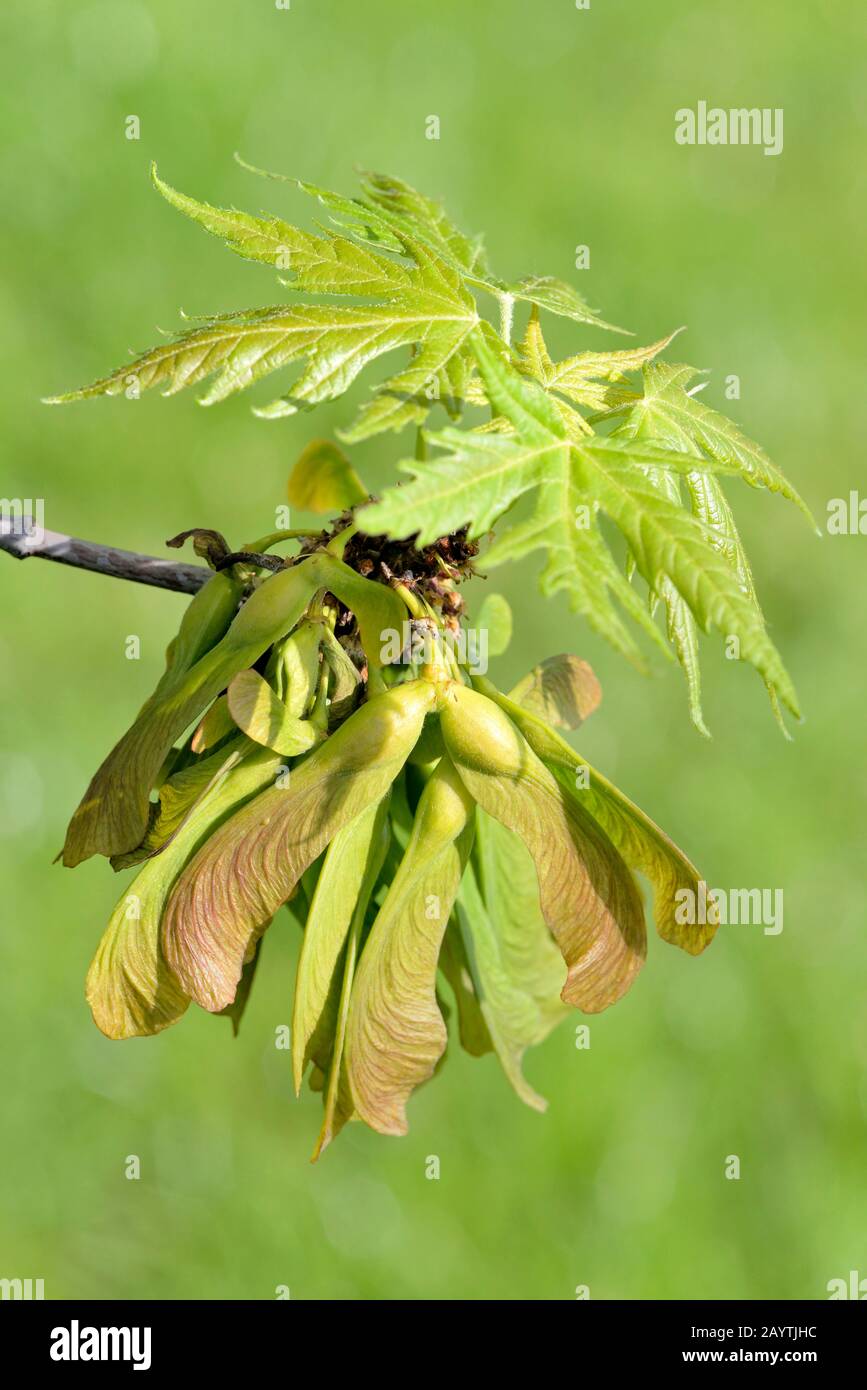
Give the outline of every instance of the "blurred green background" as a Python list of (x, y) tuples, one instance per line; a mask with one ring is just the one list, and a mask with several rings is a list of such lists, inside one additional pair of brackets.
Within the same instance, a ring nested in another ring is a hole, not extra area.
[[(289, 1020), (295, 936), (286, 913), (275, 922), (241, 1036), (196, 1010), (158, 1039), (112, 1045), (95, 1030), (82, 996), (84, 972), (121, 886), (102, 861), (70, 874), (50, 864), (86, 780), (153, 684), (183, 604), (176, 596), (0, 555), (2, 1050), (0, 1277), (44, 1277), (47, 1297), (270, 1298), (281, 1284), (296, 1298), (569, 1299), (585, 1284), (594, 1298), (825, 1298), (828, 1279), (867, 1272), (865, 1233), (865, 1081), (864, 762), (865, 538), (813, 536), (793, 507), (739, 486), (734, 499), (769, 620), (808, 715), (788, 745), (774, 727), (759, 679), (705, 643), (707, 743), (692, 731), (676, 667), (642, 678), (557, 603), (536, 597), (532, 563), (495, 579), (516, 607), (517, 640), (491, 674), (504, 685), (547, 654), (569, 648), (591, 659), (606, 693), (579, 746), (682, 843), (714, 885), (784, 888), (784, 932), (731, 927), (696, 961), (653, 939), (647, 968), (622, 1004), (591, 1022), (591, 1049), (579, 1052), (568, 1022), (528, 1059), (528, 1077), (551, 1101), (543, 1118), (518, 1103), (493, 1062), (453, 1054), (442, 1074), (411, 1103), (409, 1137), (390, 1141), (352, 1125), (315, 1169), (307, 1163), (320, 1116), (318, 1098), (291, 1099), (288, 1054), (274, 1049), (274, 1027)], [(2, 140), (4, 415), (3, 495), (45, 498), (47, 526), (153, 553), (181, 527), (216, 526), (237, 542), (268, 529), (300, 447), (349, 418), (354, 400), (281, 424), (255, 421), (243, 396), (206, 412), (190, 398), (99, 401), (50, 411), (37, 398), (92, 379), (191, 314), (274, 302), (268, 270), (241, 262), (166, 206), (148, 184), (150, 159), (174, 185), (205, 200), (311, 218), (301, 194), (250, 178), (231, 153), (349, 192), (356, 164), (395, 172), (443, 199), (467, 228), (482, 231), (499, 274), (557, 273), (646, 342), (685, 322), (677, 354), (713, 372), (705, 399), (725, 409), (724, 377), (738, 374), (742, 398), (727, 407), (790, 475), (818, 515), (862, 480), (865, 163), (864, 10), (849, 1), (795, 7), (783, 0), (596, 0), (583, 12), (570, 0), (414, 7), (377, 0), (293, 0), (287, 12), (264, 0), (6, 0), (0, 18)], [(785, 108), (785, 153), (675, 145), (674, 110), (697, 103)], [(384, 436), (356, 452), (358, 467), (376, 486), (412, 441)], [(557, 322), (550, 337), (558, 353), (603, 344), (605, 335)], [(126, 635), (142, 636), (141, 663), (124, 658)], [(574, 271), (575, 245), (590, 245), (591, 270)], [(427, 115), (440, 115), (441, 140), (424, 139)], [(124, 138), (127, 115), (141, 117), (140, 141)], [(141, 1180), (123, 1176), (129, 1154), (141, 1156)], [(740, 1156), (740, 1180), (724, 1178), (727, 1155)], [(429, 1154), (440, 1156), (441, 1180), (424, 1177)]]

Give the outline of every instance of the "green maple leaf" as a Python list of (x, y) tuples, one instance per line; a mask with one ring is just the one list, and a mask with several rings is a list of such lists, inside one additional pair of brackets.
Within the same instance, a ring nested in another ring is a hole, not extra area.
[[(577, 407), (586, 408), (598, 415), (614, 414), (617, 408), (637, 401), (641, 395), (629, 384), (626, 373), (638, 370), (668, 346), (681, 329), (649, 346), (609, 352), (582, 352), (560, 362), (551, 360), (543, 335), (537, 307), (533, 306), (523, 339), (510, 356), (511, 364), (523, 375), (531, 377), (544, 387), (571, 437), (594, 434), (593, 426)], [(484, 407), (491, 406), (482, 378), (476, 374), (469, 379), (465, 390), (468, 404)], [(499, 353), (503, 346), (488, 324), (481, 327), (488, 329), (488, 339)], [(500, 416), (494, 420), (493, 427), (500, 431), (509, 431), (509, 421)]]
[[(673, 334), (648, 347), (604, 353), (584, 352), (555, 364), (548, 354), (537, 315), (532, 315), (515, 364), (540, 382), (551, 395), (571, 436), (578, 437), (605, 420), (620, 422), (612, 438), (658, 444), (720, 464), (722, 471), (737, 473), (749, 485), (779, 493), (795, 503), (815, 526), (809, 510), (794, 488), (759, 446), (745, 436), (731, 420), (697, 400), (692, 384), (700, 374), (693, 367), (654, 361), (677, 334)], [(751, 572), (727, 499), (718, 479), (705, 468), (683, 475), (693, 514), (705, 525), (709, 541), (735, 572), (743, 592), (753, 605), (755, 622), (765, 625)], [(661, 598), (665, 608), (667, 635), (686, 676), (691, 717), (698, 731), (707, 734), (702, 712), (697, 624), (691, 609), (669, 577), (662, 574), (657, 591), (650, 591), (651, 612)], [(649, 467), (637, 462), (651, 485), (675, 507), (683, 506), (681, 481), (672, 470)], [(772, 707), (784, 733), (777, 690), (768, 683)], [(642, 390), (629, 386), (627, 374), (642, 369)], [(576, 406), (594, 411), (588, 421)], [(484, 390), (476, 389), (476, 400), (484, 399)]]
[[(318, 201), (330, 224), (306, 231), (271, 213), (258, 216), (197, 201), (167, 185), (153, 170), (155, 186), (169, 202), (240, 256), (275, 269), (290, 302), (206, 317), (97, 382), (53, 401), (139, 392), (159, 384), (167, 395), (206, 382), (201, 404), (215, 404), (283, 368), (297, 369), (288, 391), (256, 413), (276, 419), (339, 397), (380, 357), (404, 351), (405, 363), (377, 387), (340, 438), (355, 441), (412, 424), (422, 427), (436, 402), (456, 421), (467, 406), (489, 407), (491, 419), (472, 430), (448, 428), (427, 437), (437, 454), (399, 465), (412, 479), (358, 517), (365, 529), (430, 541), (467, 524), (474, 538), (486, 534), (525, 496), (531, 508), (500, 530), (485, 558), (490, 567), (543, 549), (542, 593), (565, 591), (574, 609), (635, 662), (641, 657), (625, 615), (669, 654), (653, 614), (664, 605), (668, 640), (686, 675), (692, 719), (703, 733), (697, 631), (714, 627), (740, 642), (740, 654), (762, 672), (778, 716), (780, 701), (797, 711), (792, 685), (768, 636), (748, 562), (718, 474), (736, 474), (750, 485), (784, 495), (809, 515), (805, 504), (772, 461), (728, 419), (696, 398), (696, 369), (657, 361), (675, 334), (645, 347), (580, 352), (555, 363), (544, 342), (539, 310), (587, 325), (611, 329), (573, 288), (553, 277), (536, 275), (512, 281), (495, 276), (480, 238), (463, 233), (438, 203), (395, 177), (363, 172), (359, 197), (350, 198), (302, 181), (271, 174)], [(613, 555), (600, 522), (604, 513), (626, 540), (626, 572)], [(512, 347), (514, 312), (524, 303), (532, 306), (523, 337)], [(482, 314), (478, 296), (489, 296), (499, 312), (499, 331)], [(636, 569), (649, 586), (646, 600), (632, 583)]]
[[(439, 204), (393, 176), (366, 173), (362, 177), (363, 198), (351, 199), (297, 180), (287, 180), (318, 199), (329, 211), (335, 224), (353, 235), (393, 250), (400, 250), (407, 232), (427, 245), (464, 276), (468, 285), (487, 292), (499, 301), (502, 314), (509, 318), (515, 300), (524, 301), (560, 316), (620, 333), (627, 331), (601, 319), (572, 286), (553, 276), (530, 276), (511, 282), (496, 277), (490, 268), (481, 238), (469, 238), (456, 227)], [(260, 170), (253, 171), (268, 177), (283, 178)]]
[(168, 396), (213, 377), (200, 402), (211, 406), (281, 368), (303, 361), (305, 367), (287, 395), (256, 412), (270, 419), (343, 395), (366, 365), (401, 347), (411, 350), (410, 364), (383, 384), (342, 437), (356, 440), (424, 418), (432, 402), (426, 392), (431, 381), (455, 382), (455, 368), (449, 364), (478, 320), (475, 303), (458, 272), (429, 245), (405, 234), (399, 248), (404, 259), (369, 249), (337, 234), (308, 234), (274, 217), (262, 218), (198, 203), (170, 188), (153, 173), (158, 189), (176, 206), (243, 256), (287, 271), (292, 287), (323, 294), (373, 297), (374, 303), (272, 306), (213, 317), (169, 340), (87, 387), (52, 399), (52, 404), (102, 395), (135, 394), (160, 384)]
[(710, 459), (729, 465), (751, 486), (778, 493), (795, 503), (815, 528), (815, 522), (805, 502), (759, 445), (747, 438), (730, 419), (707, 406), (688, 389), (700, 374), (698, 369), (683, 364), (649, 363), (644, 368), (644, 390), (634, 403), (617, 406), (616, 413), (626, 413), (627, 419), (618, 432), (628, 437), (635, 437), (639, 432), (672, 448), (702, 453)]
[(199, 403), (211, 406), (282, 368), (303, 362), (304, 370), (285, 395), (255, 412), (265, 418), (276, 419), (342, 395), (366, 366), (394, 350), (407, 349), (409, 363), (382, 384), (341, 437), (349, 442), (422, 422), (438, 400), (455, 419), (460, 415), (472, 366), (465, 339), (480, 319), (474, 293), (487, 290), (509, 315), (515, 300), (525, 300), (583, 322), (606, 326), (571, 287), (549, 277), (533, 277), (511, 284), (491, 276), (480, 240), (466, 237), (436, 203), (397, 179), (377, 174), (363, 175), (361, 199), (350, 199), (298, 180), (286, 180), (325, 206), (338, 230), (305, 231), (274, 215), (257, 216), (231, 208), (218, 208), (176, 191), (152, 169), (154, 184), (167, 201), (244, 258), (274, 267), (286, 288), (320, 296), (362, 298), (372, 303), (279, 305), (208, 317), (88, 386), (48, 399), (52, 405), (108, 394), (135, 396), (158, 384), (168, 396), (212, 378)]
[(556, 363), (549, 356), (537, 313), (534, 309), (517, 355), (518, 366), (537, 380), (550, 392), (570, 403), (599, 413), (636, 399), (634, 389), (626, 389), (627, 373), (636, 371), (666, 349), (682, 329), (677, 330), (649, 346), (608, 352), (585, 351)]
[[(471, 340), (493, 413), (508, 422), (510, 433), (443, 431), (431, 440), (447, 452), (424, 466), (413, 460), (400, 465), (413, 481), (387, 492), (381, 501), (360, 512), (365, 529), (401, 535), (417, 532), (421, 545), (446, 530), (469, 524), (471, 537), (484, 535), (524, 493), (534, 493), (535, 506), (529, 520), (512, 523), (484, 557), (488, 567), (541, 548), (548, 556), (542, 579), (543, 592), (566, 588), (574, 608), (630, 655), (633, 644), (611, 603), (612, 595), (649, 631), (659, 635), (607, 548), (596, 519), (602, 510), (623, 535), (637, 567), (653, 593), (670, 584), (700, 628), (738, 637), (742, 658), (750, 660), (794, 713), (798, 713), (796, 694), (756, 606), (704, 522), (654, 485), (647, 470), (660, 471), (671, 477), (740, 471), (740, 463), (662, 446), (637, 435), (627, 438), (588, 436), (570, 430), (553, 401), (537, 382), (522, 376), (491, 351), (480, 333)], [(576, 508), (586, 509), (578, 515), (588, 524), (576, 527)]]
[[(739, 476), (750, 485), (781, 494), (796, 504), (814, 525), (813, 518), (800, 496), (760, 447), (745, 436), (731, 420), (702, 403), (689, 389), (699, 373), (687, 365), (653, 362), (643, 366), (643, 393), (631, 404), (614, 408), (613, 417), (625, 416), (614, 437), (652, 440), (732, 466)], [(747, 601), (752, 605), (754, 623), (765, 625), (748, 562), (726, 497), (717, 479), (704, 472), (684, 475), (693, 514), (705, 524), (712, 545), (734, 572)], [(665, 604), (669, 636), (687, 678), (692, 719), (699, 731), (706, 733), (702, 714), (698, 645), (695, 622), (677, 590), (664, 583), (658, 594)], [(647, 469), (648, 482), (677, 505), (682, 505), (680, 481)], [(785, 733), (779, 711), (779, 693), (771, 680), (766, 681), (774, 712)]]
[(402, 224), (441, 253), (458, 268), (472, 275), (483, 277), (489, 274), (486, 255), (481, 237), (470, 238), (460, 231), (446, 214), (440, 204), (417, 191), (400, 179), (379, 173), (365, 172), (361, 180), (365, 201), (369, 206), (393, 217), (396, 225)]

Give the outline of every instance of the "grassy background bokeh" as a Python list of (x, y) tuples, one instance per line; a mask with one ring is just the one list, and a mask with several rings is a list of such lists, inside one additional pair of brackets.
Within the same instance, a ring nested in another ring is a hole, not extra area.
[[(681, 842), (715, 886), (784, 888), (785, 929), (729, 928), (698, 961), (652, 940), (648, 966), (625, 1002), (591, 1022), (591, 1049), (579, 1052), (568, 1023), (528, 1060), (529, 1077), (551, 1102), (544, 1118), (521, 1107), (490, 1058), (474, 1062), (454, 1050), (442, 1074), (412, 1102), (410, 1136), (390, 1142), (353, 1125), (315, 1169), (307, 1161), (320, 1115), (318, 1098), (291, 1099), (288, 1054), (274, 1049), (274, 1027), (289, 1020), (295, 938), (286, 913), (275, 921), (242, 1035), (196, 1011), (158, 1039), (112, 1045), (94, 1029), (81, 993), (85, 969), (121, 885), (101, 861), (71, 874), (50, 864), (86, 780), (153, 684), (183, 603), (176, 596), (0, 556), (0, 874), (2, 905), (0, 1277), (44, 1277), (47, 1297), (268, 1298), (284, 1283), (296, 1298), (570, 1298), (585, 1283), (594, 1297), (824, 1297), (828, 1279), (867, 1269), (864, 1177), (866, 1101), (863, 692), (865, 537), (816, 538), (791, 506), (738, 485), (734, 499), (770, 624), (798, 686), (807, 718), (790, 745), (776, 733), (759, 680), (705, 642), (706, 711), (713, 743), (694, 734), (675, 667), (641, 678), (557, 602), (537, 598), (530, 564), (494, 580), (516, 607), (516, 642), (491, 674), (504, 685), (550, 653), (571, 648), (593, 661), (606, 695), (579, 746)], [(580, 12), (569, 0), (413, 7), (376, 0), (294, 0), (286, 12), (267, 0), (7, 0), (0, 14), (3, 228), (4, 496), (45, 497), (48, 526), (150, 552), (184, 526), (215, 526), (237, 541), (268, 529), (300, 447), (348, 419), (352, 401), (277, 425), (253, 420), (244, 397), (205, 412), (189, 397), (96, 402), (49, 411), (38, 397), (92, 379), (191, 314), (273, 302), (281, 293), (266, 269), (241, 262), (168, 208), (149, 186), (149, 160), (177, 187), (214, 202), (311, 218), (302, 196), (249, 177), (231, 153), (349, 192), (356, 164), (395, 172), (443, 199), (468, 230), (482, 229), (500, 274), (561, 274), (645, 342), (684, 322), (677, 355), (713, 372), (705, 399), (725, 409), (724, 377), (739, 374), (742, 399), (728, 407), (793, 479), (819, 516), (863, 477), (864, 137), (863, 16), (851, 2), (795, 7), (782, 0), (610, 0)], [(674, 110), (697, 103), (785, 108), (785, 152), (774, 160), (755, 148), (682, 148), (674, 143)], [(376, 485), (412, 441), (384, 436), (357, 451), (358, 467)], [(558, 352), (608, 341), (560, 321), (550, 334)], [(125, 660), (126, 635), (141, 635), (142, 661)], [(575, 245), (587, 243), (592, 269), (574, 271)], [(129, 1154), (142, 1157), (141, 1181), (123, 1176)], [(141, 117), (141, 140), (124, 138), (126, 115)], [(427, 115), (440, 115), (441, 140), (424, 139)], [(740, 1156), (741, 1180), (725, 1180), (726, 1156)], [(440, 1156), (441, 1180), (424, 1177), (429, 1154)]]

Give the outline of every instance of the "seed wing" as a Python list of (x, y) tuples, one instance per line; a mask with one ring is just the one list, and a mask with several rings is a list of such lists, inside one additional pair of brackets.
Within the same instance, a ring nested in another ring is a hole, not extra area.
[(427, 782), (418, 805), (409, 844), (362, 952), (350, 1005), (345, 1056), (351, 1093), (358, 1114), (369, 1126), (385, 1134), (403, 1134), (407, 1131), (406, 1104), (414, 1089), (432, 1076), (447, 1043), (447, 1031), (436, 997), (436, 974), (441, 945), (472, 842), (474, 804), (446, 756)]
[(219, 829), (186, 868), (168, 901), (163, 930), (165, 956), (187, 993), (204, 1008), (217, 1013), (233, 1000), (245, 958), (279, 906), (288, 900), (302, 874), (342, 828), (385, 795), (417, 739), (434, 694), (427, 682), (409, 682), (370, 701), (323, 745)]
[(566, 801), (555, 778), (532, 751), (514, 723), (491, 701), (466, 687), (453, 686), (440, 718), (446, 746), (466, 787), (483, 810), (522, 838), (533, 858), (539, 883), (541, 910), (569, 969), (561, 998), (589, 1012), (598, 1012), (620, 998), (629, 988), (646, 955), (644, 916), (638, 889), (619, 852), (582, 807)]

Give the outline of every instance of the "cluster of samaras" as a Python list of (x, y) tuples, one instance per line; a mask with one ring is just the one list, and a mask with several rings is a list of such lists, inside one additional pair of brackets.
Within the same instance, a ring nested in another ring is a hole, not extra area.
[[(70, 824), (63, 856), (68, 866), (101, 852), (118, 868), (139, 867), (116, 907), (87, 977), (87, 996), (97, 1025), (113, 1039), (156, 1033), (178, 1020), (191, 1002), (238, 1022), (247, 1000), (263, 935), (281, 904), (304, 926), (293, 1008), (292, 1055), (296, 1087), (310, 1065), (312, 1086), (324, 1093), (325, 1119), (316, 1152), (354, 1115), (382, 1133), (404, 1133), (407, 1098), (434, 1073), (447, 1045), (445, 986), (454, 996), (461, 1043), (476, 1055), (493, 1049), (522, 1099), (542, 1106), (520, 1071), (523, 1051), (543, 1038), (571, 1006), (594, 1013), (619, 999), (630, 986), (646, 955), (645, 916), (633, 870), (646, 874), (655, 888), (657, 928), (664, 939), (697, 953), (714, 931), (677, 922), (676, 894), (699, 886), (691, 864), (644, 815), (571, 749), (553, 726), (575, 727), (599, 700), (596, 682), (585, 663), (559, 656), (535, 669), (508, 697), (461, 665), (450, 642), (424, 644), (425, 660), (383, 664), (384, 638), (408, 617), (438, 633), (450, 621), (404, 583), (369, 580), (345, 562), (346, 534), (253, 581), (243, 561), (221, 567), (191, 602), (168, 653), (166, 672), (134, 723), (98, 770)], [(341, 641), (334, 628), (351, 613), (352, 639)]]

